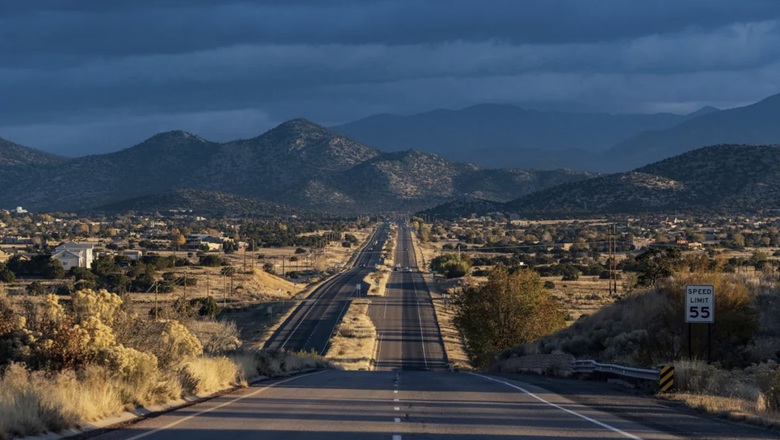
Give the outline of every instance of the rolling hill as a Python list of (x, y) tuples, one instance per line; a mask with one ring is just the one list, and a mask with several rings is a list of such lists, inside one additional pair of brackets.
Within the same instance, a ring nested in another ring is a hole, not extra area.
[(503, 202), (560, 183), (590, 178), (591, 174), (566, 170), (548, 171), (489, 169), (442, 159), (438, 156), (411, 151), (387, 153), (364, 145), (309, 121), (297, 119), (285, 123), (255, 138), (224, 143), (216, 143), (182, 131), (160, 133), (133, 147), (114, 153), (81, 157), (52, 164), (47, 158), (29, 161), (24, 173), (16, 173), (13, 179), (0, 178), (0, 184), (5, 183), (15, 190), (0, 192), (0, 206), (24, 206), (34, 210), (79, 211), (183, 188), (211, 191), (305, 208), (347, 213), (421, 209), (464, 196), (477, 196)]
[(148, 196), (138, 197), (94, 208), (92, 211), (109, 215), (125, 213), (132, 210), (138, 213), (162, 213), (181, 210), (192, 210), (193, 214), (209, 215), (215, 217), (288, 217), (293, 215), (304, 217), (323, 214), (290, 206), (218, 192), (184, 188)]
[(504, 205), (504, 210), (518, 213), (541, 214), (623, 213), (676, 211), (721, 211), (735, 212), (768, 209), (780, 209), (780, 145), (716, 145), (695, 150), (627, 172), (608, 175), (575, 184), (562, 184), (512, 201)]
[(506, 203), (499, 203), (476, 199), (459, 199), (419, 212), (436, 217), (447, 218), (467, 217), (473, 213), (480, 215), (494, 212), (525, 217), (572, 217), (593, 215), (680, 212), (705, 213), (738, 213), (780, 210), (780, 145), (745, 145), (723, 144), (698, 149), (627, 172), (605, 175), (583, 181), (565, 183), (526, 195)]

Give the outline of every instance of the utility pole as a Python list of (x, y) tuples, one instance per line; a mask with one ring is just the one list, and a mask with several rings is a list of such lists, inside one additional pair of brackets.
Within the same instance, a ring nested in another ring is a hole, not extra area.
[(613, 224), (609, 226), (608, 238), (609, 266), (609, 295), (612, 296), (617, 295), (617, 272), (616, 249), (617, 234), (615, 225)]

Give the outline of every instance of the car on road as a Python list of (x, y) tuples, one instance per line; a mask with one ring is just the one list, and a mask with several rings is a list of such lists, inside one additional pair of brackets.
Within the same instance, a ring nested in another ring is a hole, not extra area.
[(361, 267), (366, 267), (366, 263), (362, 263), (358, 266)]
[(406, 272), (412, 272), (412, 269), (409, 267), (405, 267), (404, 270)]
[(406, 247), (405, 246), (404, 251), (408, 251), (408, 248)]

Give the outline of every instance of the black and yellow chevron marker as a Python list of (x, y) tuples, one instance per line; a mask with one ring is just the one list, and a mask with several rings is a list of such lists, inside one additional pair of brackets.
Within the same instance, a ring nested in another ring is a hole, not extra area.
[(663, 366), (660, 371), (660, 379), (659, 384), (661, 392), (666, 392), (670, 391), (673, 387), (674, 383), (674, 366)]

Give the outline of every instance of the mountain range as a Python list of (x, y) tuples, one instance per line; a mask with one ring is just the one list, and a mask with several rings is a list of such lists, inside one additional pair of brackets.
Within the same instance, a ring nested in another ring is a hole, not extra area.
[(538, 169), (568, 168), (601, 172), (617, 172), (629, 170), (697, 148), (721, 143), (738, 144), (780, 144), (780, 125), (774, 123), (780, 116), (780, 95), (773, 95), (752, 105), (725, 110), (706, 107), (687, 115), (660, 114), (638, 115), (621, 115), (574, 113), (529, 110), (507, 105), (479, 105), (457, 111), (441, 110), (409, 116), (378, 115), (331, 128), (361, 142), (390, 151), (412, 148), (444, 157), (490, 167), (516, 167)]
[(222, 143), (216, 143), (182, 131), (160, 133), (133, 147), (113, 153), (69, 159), (43, 154), (6, 141), (0, 146), (0, 177), (0, 206), (13, 207), (20, 205), (37, 211), (85, 211), (132, 199), (127, 204), (137, 211), (142, 200), (154, 205), (158, 201), (142, 198), (183, 188), (208, 191), (311, 209), (343, 213), (358, 213), (421, 209), (464, 196), (504, 201), (562, 183), (595, 177), (592, 173), (567, 170), (541, 171), (514, 169), (490, 169), (444, 159), (434, 154), (426, 154), (412, 150), (388, 153), (370, 147), (303, 119), (296, 119), (282, 124), (255, 138)]
[(423, 213), (449, 218), (467, 216), (472, 213), (484, 214), (490, 212), (516, 213), (522, 216), (574, 216), (617, 213), (676, 212), (716, 212), (727, 213), (776, 210), (780, 209), (780, 145), (737, 145), (721, 144), (693, 150), (631, 171), (601, 176), (581, 182), (563, 184), (533, 193), (505, 203), (489, 202), (467, 198), (444, 204)]

